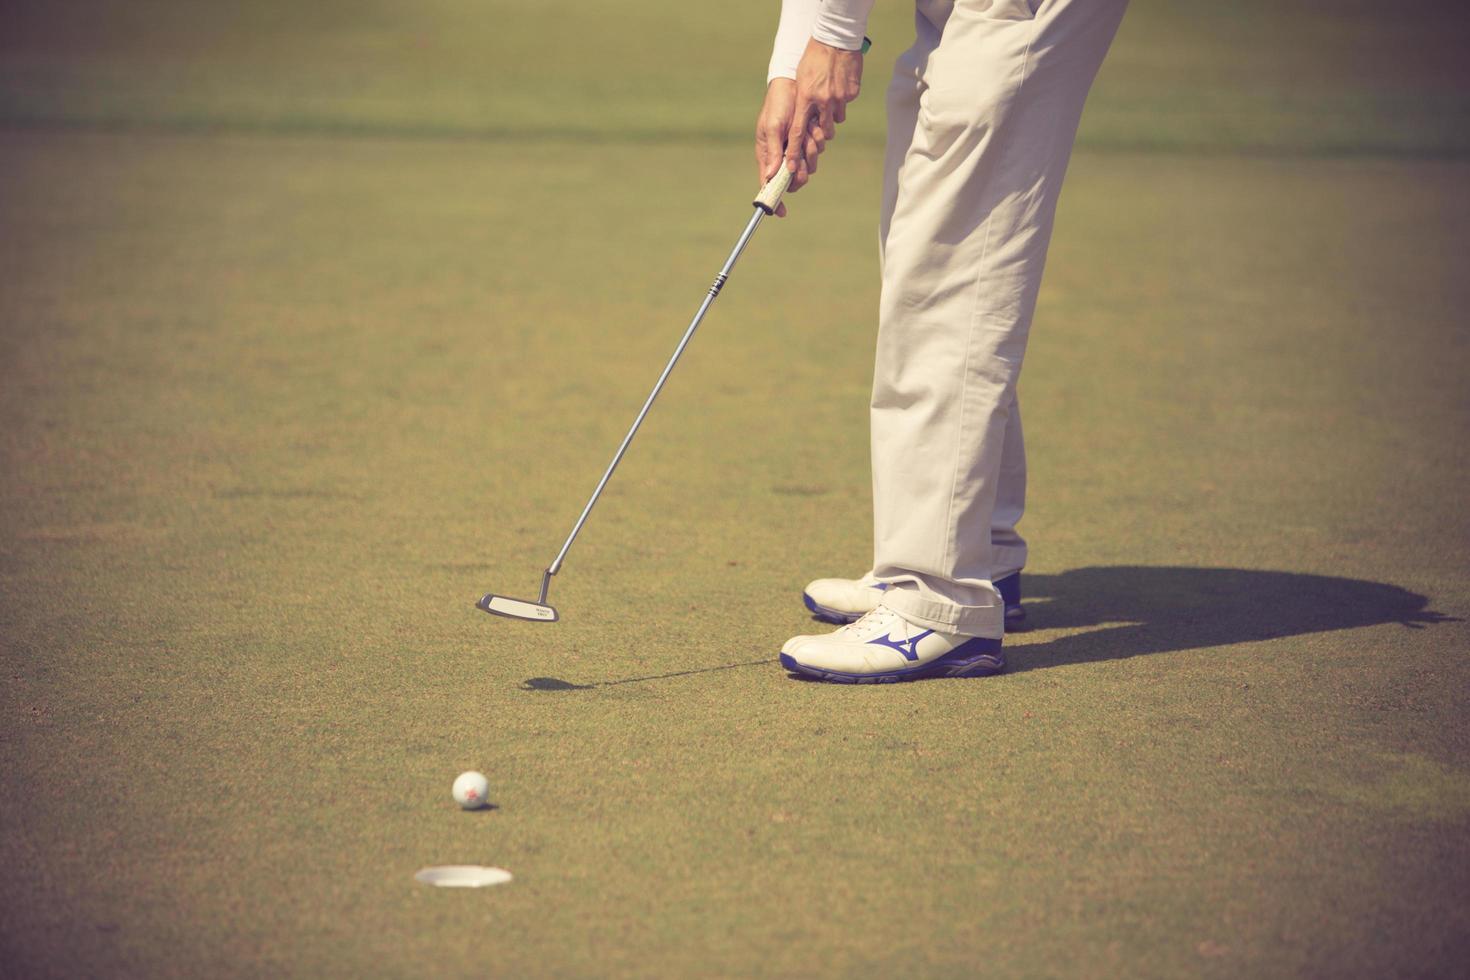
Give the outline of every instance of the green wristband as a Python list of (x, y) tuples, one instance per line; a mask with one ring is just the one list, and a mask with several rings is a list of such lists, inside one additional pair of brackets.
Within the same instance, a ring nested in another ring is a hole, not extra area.
[(863, 43), (859, 53), (865, 55), (870, 49), (872, 45), (871, 39), (865, 36), (863, 40)]

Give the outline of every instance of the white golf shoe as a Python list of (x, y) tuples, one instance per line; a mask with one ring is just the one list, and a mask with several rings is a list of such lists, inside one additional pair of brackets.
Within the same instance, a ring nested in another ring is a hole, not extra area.
[(1006, 668), (1001, 639), (942, 633), (910, 623), (900, 615), (881, 604), (852, 623), (828, 634), (796, 636), (782, 646), (779, 661), (788, 670), (805, 677), (839, 683), (885, 683), (932, 677), (972, 677), (998, 674)]
[(824, 578), (815, 580), (808, 584), (803, 593), (803, 603), (818, 619), (837, 624), (851, 623), (880, 604), (888, 585), (877, 581), (868, 573), (858, 579)]
[[(882, 601), (888, 585), (877, 581), (869, 573), (858, 579), (825, 578), (815, 580), (808, 584), (803, 594), (804, 605), (819, 620), (836, 624), (851, 623), (877, 607)], [(994, 582), (1004, 601), (1005, 628), (1009, 632), (1016, 632), (1025, 628), (1026, 611), (1021, 604), (1020, 587), (1020, 573), (1016, 572)]]

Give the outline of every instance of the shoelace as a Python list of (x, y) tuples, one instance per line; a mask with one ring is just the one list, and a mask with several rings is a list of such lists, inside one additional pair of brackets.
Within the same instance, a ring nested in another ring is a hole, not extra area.
[(891, 628), (894, 620), (899, 618), (896, 613), (881, 605), (866, 613), (853, 623), (840, 627), (835, 633), (839, 635), (858, 632), (866, 628), (882, 629), (886, 634)]

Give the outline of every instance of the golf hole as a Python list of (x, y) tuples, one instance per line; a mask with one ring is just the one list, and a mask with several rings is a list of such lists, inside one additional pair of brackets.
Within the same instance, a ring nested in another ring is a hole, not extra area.
[(449, 888), (476, 888), (502, 884), (511, 881), (513, 876), (506, 870), (496, 867), (461, 865), (426, 867), (414, 875), (416, 881), (430, 886)]

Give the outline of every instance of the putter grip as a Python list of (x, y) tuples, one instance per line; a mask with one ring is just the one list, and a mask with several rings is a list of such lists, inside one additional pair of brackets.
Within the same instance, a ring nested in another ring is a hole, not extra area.
[(783, 160), (777, 171), (759, 192), (753, 202), (754, 206), (761, 208), (768, 215), (774, 213), (793, 176)]

